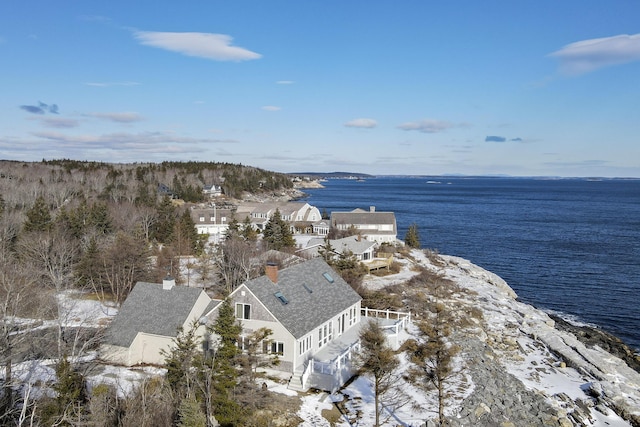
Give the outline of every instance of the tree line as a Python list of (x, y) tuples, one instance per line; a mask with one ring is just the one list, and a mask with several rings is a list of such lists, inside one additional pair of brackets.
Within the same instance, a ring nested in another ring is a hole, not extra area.
[[(35, 162), (0, 161), (0, 367), (5, 369), (0, 391), (0, 425), (14, 425), (24, 414), (18, 405), (25, 387), (13, 373), (14, 364), (28, 359), (53, 358), (60, 360), (60, 375), (72, 376), (69, 369), (76, 370), (75, 359), (100, 341), (91, 328), (68, 328), (69, 309), (60, 303), (59, 297), (67, 292), (76, 290), (89, 291), (102, 299), (122, 303), (137, 281), (161, 282), (166, 275), (171, 275), (179, 282), (185, 281), (180, 268), (180, 256), (194, 256), (202, 261), (202, 280), (215, 281), (214, 255), (205, 252), (205, 239), (197, 234), (190, 212), (176, 198), (181, 193), (195, 201), (202, 196), (202, 185), (220, 184), (227, 194), (236, 195), (246, 191), (254, 193), (281, 191), (292, 185), (285, 175), (245, 166), (222, 163), (166, 162), (159, 164), (113, 164), (67, 160)], [(38, 323), (48, 322), (47, 333), (24, 333)], [(165, 184), (173, 191), (169, 194), (158, 191), (159, 184)], [(27, 325), (21, 319), (34, 319)], [(63, 363), (69, 358), (71, 368)]]

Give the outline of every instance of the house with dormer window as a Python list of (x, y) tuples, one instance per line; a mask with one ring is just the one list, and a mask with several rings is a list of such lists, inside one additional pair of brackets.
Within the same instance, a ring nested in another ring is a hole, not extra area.
[[(245, 336), (263, 327), (273, 331), (269, 348), (278, 354), (280, 362), (275, 369), (288, 373), (290, 377), (289, 387), (298, 390), (313, 388), (335, 390), (354, 374), (351, 362), (353, 356), (359, 349), (359, 333), (361, 325), (361, 297), (322, 259), (316, 258), (281, 270), (274, 264), (268, 264), (264, 276), (245, 282), (229, 295), (232, 304), (235, 308), (236, 317), (241, 323)], [(214, 322), (219, 306), (206, 315), (210, 322)]]
[(395, 244), (397, 239), (397, 226), (394, 212), (385, 212), (377, 211), (372, 205), (368, 211), (361, 209), (356, 209), (349, 212), (332, 212), (330, 223), (331, 227), (342, 231), (353, 228), (367, 240), (382, 243), (388, 243)]
[[(379, 321), (388, 332), (386, 337), (397, 348), (399, 335), (410, 320), (409, 314), (373, 310), (361, 307), (361, 298), (321, 257), (280, 268), (274, 263), (267, 263), (265, 275), (245, 282), (229, 295), (236, 319), (243, 326), (239, 342), (240, 347), (245, 337), (262, 327), (274, 331), (262, 348), (262, 352), (278, 354), (280, 362), (275, 368), (289, 377), (289, 389), (307, 391), (310, 387), (334, 392), (355, 374), (351, 360), (360, 348), (360, 330), (366, 321)], [(121, 307), (118, 314), (107, 329), (98, 353), (101, 359), (113, 363), (131, 366), (141, 364), (163, 365), (164, 361), (163, 351), (170, 349), (180, 330), (186, 330), (196, 323), (196, 334), (203, 350), (211, 348), (216, 340), (206, 326), (215, 323), (222, 300), (213, 300), (200, 288), (176, 285), (175, 280), (168, 278), (161, 284), (138, 282)]]
[(291, 229), (292, 233), (309, 233), (313, 232), (314, 224), (321, 220), (321, 214), (318, 208), (303, 202), (263, 203), (259, 203), (243, 202), (238, 206), (237, 217), (240, 222), (244, 219), (243, 216), (248, 216), (253, 227), (257, 230), (263, 231), (271, 217), (279, 210), (281, 219), (288, 223)]

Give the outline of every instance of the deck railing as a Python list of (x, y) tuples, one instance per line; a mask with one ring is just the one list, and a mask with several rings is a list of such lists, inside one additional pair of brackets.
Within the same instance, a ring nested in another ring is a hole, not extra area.
[(361, 317), (369, 317), (391, 319), (391, 320), (396, 319), (402, 321), (403, 328), (408, 327), (411, 323), (411, 312), (402, 312), (398, 311), (386, 310), (371, 309), (366, 307), (361, 307)]

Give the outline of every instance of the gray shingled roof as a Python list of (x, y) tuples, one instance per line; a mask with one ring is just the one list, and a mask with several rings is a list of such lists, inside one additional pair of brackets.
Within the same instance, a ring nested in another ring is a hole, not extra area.
[(121, 307), (118, 314), (107, 329), (103, 343), (124, 347), (129, 347), (139, 332), (172, 337), (177, 336), (177, 328), (183, 325), (203, 289), (180, 286), (175, 286), (169, 290), (164, 290), (162, 284), (138, 282)]
[[(274, 283), (265, 276), (249, 281), (245, 284), (248, 288), (295, 338), (300, 338), (330, 319), (359, 301), (361, 297), (332, 269), (319, 257), (306, 262), (278, 271), (278, 283)], [(274, 295), (280, 291), (289, 303), (283, 304), (279, 298)], [(322, 274), (327, 273), (334, 279), (332, 284)]]
[[(393, 225), (393, 231), (383, 231), (377, 230), (376, 233), (381, 234), (396, 234), (396, 223), (395, 214), (392, 212), (372, 212), (355, 210), (351, 212), (331, 212), (331, 225), (344, 224), (351, 224), (355, 225), (362, 224), (372, 225), (389, 224)], [(363, 230), (364, 234), (370, 230)]]

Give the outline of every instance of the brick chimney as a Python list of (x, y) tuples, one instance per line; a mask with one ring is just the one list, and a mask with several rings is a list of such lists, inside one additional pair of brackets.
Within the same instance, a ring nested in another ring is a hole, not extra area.
[(163, 280), (163, 290), (171, 290), (175, 285), (175, 280), (174, 278), (170, 276), (166, 276)]
[(267, 262), (265, 269), (265, 275), (274, 283), (278, 283), (278, 267), (277, 263), (273, 262)]

